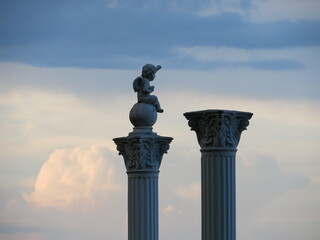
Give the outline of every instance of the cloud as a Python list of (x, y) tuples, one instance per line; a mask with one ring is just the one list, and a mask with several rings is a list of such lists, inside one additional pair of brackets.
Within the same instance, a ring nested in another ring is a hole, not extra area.
[(18, 240), (26, 239), (35, 240), (37, 236), (42, 240), (54, 240), (77, 239), (81, 240), (94, 239), (99, 240), (106, 239), (126, 239), (121, 237), (126, 227), (123, 223), (126, 213), (126, 192), (123, 188), (121, 191), (113, 191), (111, 195), (108, 191), (101, 192), (101, 194), (109, 194), (95, 204), (91, 204), (87, 201), (78, 202), (69, 207), (62, 208), (52, 207), (40, 207), (20, 199), (9, 201), (4, 207), (0, 209), (0, 239), (7, 240), (7, 239)]
[[(109, 95), (105, 96), (97, 96), (89, 100), (80, 93), (74, 92), (67, 92), (67, 89), (60, 91), (54, 88), (43, 86), (41, 90), (36, 88), (37, 82), (42, 77), (34, 79), (36, 83), (28, 85), (28, 89), (19, 89), (19, 83), (13, 84), (11, 89), (2, 94), (0, 98), (0, 110), (1, 114), (4, 118), (0, 127), (3, 139), (0, 146), (3, 171), (9, 175), (18, 173), (27, 175), (25, 178), (34, 177), (27, 174), (35, 174), (41, 165), (54, 150), (68, 147), (72, 148), (76, 146), (88, 146), (94, 143), (104, 142), (111, 148), (115, 149), (115, 146), (111, 139), (119, 134), (127, 134), (131, 128), (130, 123), (127, 119), (127, 112), (121, 110), (120, 106), (127, 109), (130, 108), (130, 100), (123, 100), (127, 97), (118, 96), (113, 98)], [(121, 126), (118, 113), (122, 116), (123, 122)], [(13, 162), (18, 163), (15, 168), (12, 168)], [(51, 76), (57, 76), (58, 72), (51, 73)], [(114, 126), (110, 129), (109, 124)], [(24, 81), (18, 77), (19, 81)], [(127, 130), (122, 127), (126, 126)], [(134, 93), (132, 96), (134, 100)], [(27, 73), (23, 71), (21, 73)]]
[[(27, 63), (38, 66), (49, 66), (53, 67), (70, 66), (86, 68), (119, 68), (134, 69), (148, 61), (160, 61), (168, 66), (181, 67), (193, 67), (188, 62), (180, 61), (170, 49), (181, 46), (192, 46), (196, 44), (201, 46), (259, 48), (271, 48), (319, 45), (319, 22), (313, 21), (252, 22), (248, 16), (251, 10), (255, 10), (253, 2), (247, 0), (209, 1), (150, 1), (93, 1), (59, 1), (54, 4), (47, 2), (26, 2), (19, 0), (16, 5), (11, 2), (4, 3), (1, 7), (0, 50), (1, 50), (0, 61)], [(212, 11), (212, 6), (214, 10), (214, 16), (202, 17), (194, 13), (201, 11)], [(287, 3), (284, 9), (290, 9), (290, 2), (283, 0)], [(273, 0), (270, 5), (278, 6), (280, 3), (275, 4)], [(146, 19), (154, 19), (147, 22)], [(263, 15), (257, 12), (258, 16)], [(285, 11), (284, 16), (289, 11)]]
[(246, 9), (243, 3), (249, 1), (235, 0), (224, 0), (220, 1), (214, 0), (213, 1), (209, 1), (209, 3), (206, 7), (202, 9), (197, 12), (198, 15), (204, 17), (213, 16), (221, 14), (228, 12), (231, 13), (244, 14)]
[(45, 234), (39, 233), (13, 233), (15, 234), (0, 233), (0, 239), (5, 240), (44, 240), (46, 239), (44, 235)]
[[(240, 155), (237, 160), (237, 206), (238, 230), (239, 238), (244, 239), (254, 239), (253, 236), (259, 235), (263, 239), (271, 239), (274, 228), (279, 228), (279, 233), (283, 234), (284, 232), (280, 230), (280, 226), (285, 222), (289, 223), (292, 220), (288, 219), (278, 219), (275, 205), (271, 208), (267, 207), (273, 202), (277, 202), (278, 199), (284, 198), (293, 205), (298, 206), (301, 200), (301, 196), (293, 199), (285, 197), (290, 195), (295, 192), (302, 192), (309, 187), (308, 183), (308, 179), (297, 174), (287, 173), (281, 169), (277, 161), (273, 158), (269, 156), (255, 155), (250, 156), (252, 157)], [(272, 224), (266, 225), (260, 221), (265, 216), (262, 210), (268, 208), (270, 220), (272, 218)], [(265, 228), (263, 232), (271, 232), (264, 237), (260, 230), (256, 231), (258, 226)]]
[(198, 200), (200, 197), (200, 192), (201, 187), (199, 182), (197, 182), (190, 185), (185, 186), (176, 188), (174, 191), (175, 194), (180, 197), (185, 199)]
[(206, 6), (197, 11), (197, 15), (204, 17), (214, 16), (226, 13), (226, 12), (239, 14), (240, 15), (249, 17), (249, 19), (255, 22), (274, 22), (284, 20), (298, 21), (301, 20), (320, 20), (319, 13), (320, 9), (320, 5), (319, 1), (315, 0), (308, 0), (304, 1), (296, 0), (280, 0), (282, 1), (274, 0), (226, 0), (218, 1), (214, 0), (208, 2)]
[(262, 70), (281, 71), (287, 71), (304, 69), (308, 70), (312, 69), (316, 70), (315, 62), (319, 61), (320, 47), (307, 47), (285, 48), (274, 49), (266, 48), (256, 48), (252, 49), (228, 47), (197, 46), (196, 46), (191, 47), (184, 47), (176, 48), (175, 51), (179, 54), (180, 58), (187, 60), (193, 59), (196, 63), (203, 64), (208, 68), (211, 62), (211, 68), (215, 69), (224, 68), (231, 68), (235, 70), (238, 68), (249, 68)]
[(315, 52), (320, 52), (320, 48), (315, 47), (313, 48), (274, 49), (253, 49), (235, 48), (225, 47), (197, 46), (192, 47), (184, 48), (178, 48), (176, 49), (182, 56), (191, 57), (198, 61), (211, 61), (234, 62), (248, 62), (259, 61), (272, 60), (289, 59), (295, 61), (302, 60), (297, 57), (302, 54), (308, 56)]
[(119, 2), (117, 1), (108, 1), (106, 5), (107, 8), (114, 9), (118, 7), (119, 7)]
[(86, 202), (89, 204), (95, 204), (101, 193), (107, 195), (119, 190), (121, 187), (115, 180), (115, 168), (112, 162), (108, 157), (108, 151), (106, 146), (93, 145), (88, 149), (77, 148), (71, 149), (65, 149), (57, 150), (51, 154), (48, 160), (43, 164), (41, 168), (34, 186), (34, 190), (32, 193), (23, 195), (28, 202), (33, 203), (40, 207), (57, 207), (61, 208), (68, 207), (77, 202), (82, 201)]
[[(320, 208), (319, 204), (320, 198), (320, 188), (309, 184), (306, 188), (288, 192), (270, 202), (260, 209), (258, 217), (255, 226), (256, 231), (253, 231), (252, 236), (255, 232), (259, 232), (264, 237), (261, 239), (269, 239), (273, 237), (272, 239), (288, 239), (299, 240), (305, 238), (315, 240), (319, 238), (320, 234), (319, 224), (320, 222), (320, 214), (319, 216)], [(284, 231), (280, 229), (291, 229)]]
[[(2, 173), (0, 195), (4, 203), (14, 198), (21, 204), (2, 204), (6, 208), (0, 211), (1, 225), (6, 224), (6, 230), (14, 229), (26, 231), (45, 234), (45, 240), (76, 239), (118, 239), (125, 226), (123, 222), (126, 210), (125, 173), (122, 157), (107, 149), (114, 149), (114, 144), (106, 139), (125, 135), (133, 129), (128, 119), (128, 111), (137, 99), (131, 88), (132, 79), (140, 73), (140, 68), (134, 71), (62, 68), (45, 68), (16, 64), (6, 64), (1, 70), (2, 93), (0, 98), (2, 121), (1, 159)], [(283, 207), (283, 216), (304, 216), (305, 222), (300, 222), (301, 229), (317, 222), (316, 213), (310, 219), (300, 213), (305, 210), (309, 214), (317, 202), (309, 200), (318, 193), (314, 188), (306, 186), (309, 180), (315, 186), (318, 180), (319, 111), (318, 82), (317, 53), (316, 48), (308, 51), (277, 52), (271, 51), (270, 57), (298, 58), (306, 64), (306, 68), (293, 71), (264, 71), (248, 69), (221, 69), (209, 71), (182, 70), (170, 69), (166, 66), (159, 72), (154, 83), (159, 99), (165, 110), (165, 114), (159, 114), (154, 130), (161, 135), (174, 136), (174, 141), (161, 167), (159, 196), (162, 210), (171, 205), (176, 209), (171, 215), (161, 211), (162, 236), (166, 239), (200, 239), (200, 213), (199, 182), (200, 176), (199, 149), (194, 132), (190, 132), (182, 112), (212, 108), (233, 109), (255, 112), (247, 132), (243, 133), (238, 152), (238, 210), (241, 216), (238, 231), (244, 239), (257, 239), (252, 237), (278, 228), (284, 236), (286, 232), (294, 233), (287, 217), (284, 225), (276, 212)], [(96, 178), (90, 178), (90, 172), (98, 169)], [(39, 185), (33, 189), (29, 189), (34, 179)], [(251, 58), (250, 53), (244, 53), (238, 58)], [(28, 202), (21, 198), (22, 192), (27, 193)], [(276, 222), (268, 225), (273, 216)], [(113, 174), (108, 174), (108, 169), (113, 169)], [(308, 202), (309, 208), (305, 208), (304, 202)], [(290, 201), (290, 208), (284, 209)], [(266, 154), (277, 157), (265, 157)], [(251, 229), (260, 229), (256, 233)], [(120, 185), (121, 189), (113, 188)], [(231, 54), (225, 54), (232, 59)]]
[(44, 90), (54, 92), (58, 97), (64, 94), (73, 93), (75, 92), (80, 93), (85, 96), (99, 93), (106, 94), (110, 97), (116, 93), (120, 93), (125, 89), (131, 90), (131, 81), (140, 71), (140, 67), (134, 71), (130, 71), (123, 69), (119, 70), (119, 69), (106, 70), (100, 69), (84, 69), (69, 67), (54, 68), (46, 67), (38, 67), (26, 64), (4, 62), (0, 62), (0, 84), (2, 92), (9, 92), (13, 90)]
[[(239, 162), (238, 169), (239, 193), (241, 193), (239, 199), (242, 203), (250, 199), (254, 199), (257, 205), (255, 206), (262, 206), (259, 204), (264, 204), (288, 191), (305, 188), (308, 184), (308, 179), (305, 178), (299, 175), (285, 173), (278, 165), (276, 160), (274, 158), (267, 156), (258, 155), (248, 159), (241, 158)], [(254, 201), (251, 201), (250, 206), (254, 205)], [(272, 181), (270, 181), (270, 174), (272, 177)], [(250, 160), (250, 163), (246, 162)]]
[(282, 1), (274, 0), (252, 0), (253, 7), (249, 11), (251, 19), (254, 21), (264, 22), (265, 21), (276, 21), (287, 20), (296, 21), (304, 19), (307, 20), (313, 20), (320, 21), (320, 16), (319, 14), (320, 10), (320, 2), (317, 0), (306, 0), (302, 1), (298, 0), (280, 0)]
[(176, 210), (175, 206), (171, 205), (168, 205), (168, 206), (163, 209), (163, 210), (166, 214), (170, 214), (175, 212)]

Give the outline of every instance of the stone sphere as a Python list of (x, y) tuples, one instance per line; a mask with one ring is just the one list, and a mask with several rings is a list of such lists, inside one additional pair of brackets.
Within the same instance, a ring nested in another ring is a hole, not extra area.
[(150, 127), (154, 125), (157, 119), (157, 114), (156, 109), (153, 105), (142, 103), (136, 103), (131, 109), (130, 111), (129, 118), (131, 122), (135, 127), (139, 127), (146, 126)]

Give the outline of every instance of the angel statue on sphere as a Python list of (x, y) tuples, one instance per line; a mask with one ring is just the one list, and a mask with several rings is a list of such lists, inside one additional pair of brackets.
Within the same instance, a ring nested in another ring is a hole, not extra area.
[(135, 79), (133, 83), (133, 88), (135, 92), (137, 92), (138, 103), (142, 103), (149, 104), (155, 106), (157, 112), (161, 113), (164, 111), (160, 106), (157, 96), (153, 95), (149, 95), (154, 91), (154, 86), (150, 86), (150, 81), (153, 81), (155, 77), (155, 73), (162, 68), (161, 67), (160, 65), (155, 66), (151, 64), (147, 64), (143, 66), (142, 71), (141, 78), (140, 76)]

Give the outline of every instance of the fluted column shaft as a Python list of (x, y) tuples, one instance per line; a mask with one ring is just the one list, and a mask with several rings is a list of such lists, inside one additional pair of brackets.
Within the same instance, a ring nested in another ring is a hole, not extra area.
[(158, 224), (158, 172), (128, 172), (128, 234), (129, 232), (128, 239), (131, 240), (158, 240)]
[(215, 240), (217, 239), (222, 240), (235, 240), (236, 221), (235, 214), (235, 183), (235, 151), (226, 150), (202, 149), (201, 152), (201, 170), (202, 216), (202, 240)]
[(202, 216), (202, 240), (236, 240), (236, 199), (235, 160), (237, 148), (242, 131), (248, 126), (252, 113), (235, 111), (221, 110), (205, 110), (203, 111), (189, 112), (184, 114), (189, 121), (189, 125), (196, 133), (198, 142), (201, 148), (201, 194)]

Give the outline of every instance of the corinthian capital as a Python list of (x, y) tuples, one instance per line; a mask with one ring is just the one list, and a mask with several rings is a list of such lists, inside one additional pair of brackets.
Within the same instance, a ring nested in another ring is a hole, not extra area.
[(183, 115), (188, 119), (188, 123), (192, 130), (196, 132), (198, 141), (201, 148), (236, 148), (239, 142), (242, 131), (247, 129), (249, 122), (253, 114), (248, 112), (233, 111), (223, 110), (206, 110), (202, 111), (188, 112)]
[(125, 165), (128, 171), (141, 170), (153, 170), (158, 171), (161, 164), (162, 158), (164, 153), (166, 153), (169, 148), (169, 145), (172, 140), (172, 137), (162, 137), (157, 135), (155, 136), (145, 137), (141, 136), (127, 137), (117, 138), (113, 139), (117, 146), (117, 150), (119, 151), (119, 155), (122, 155), (124, 159)]

